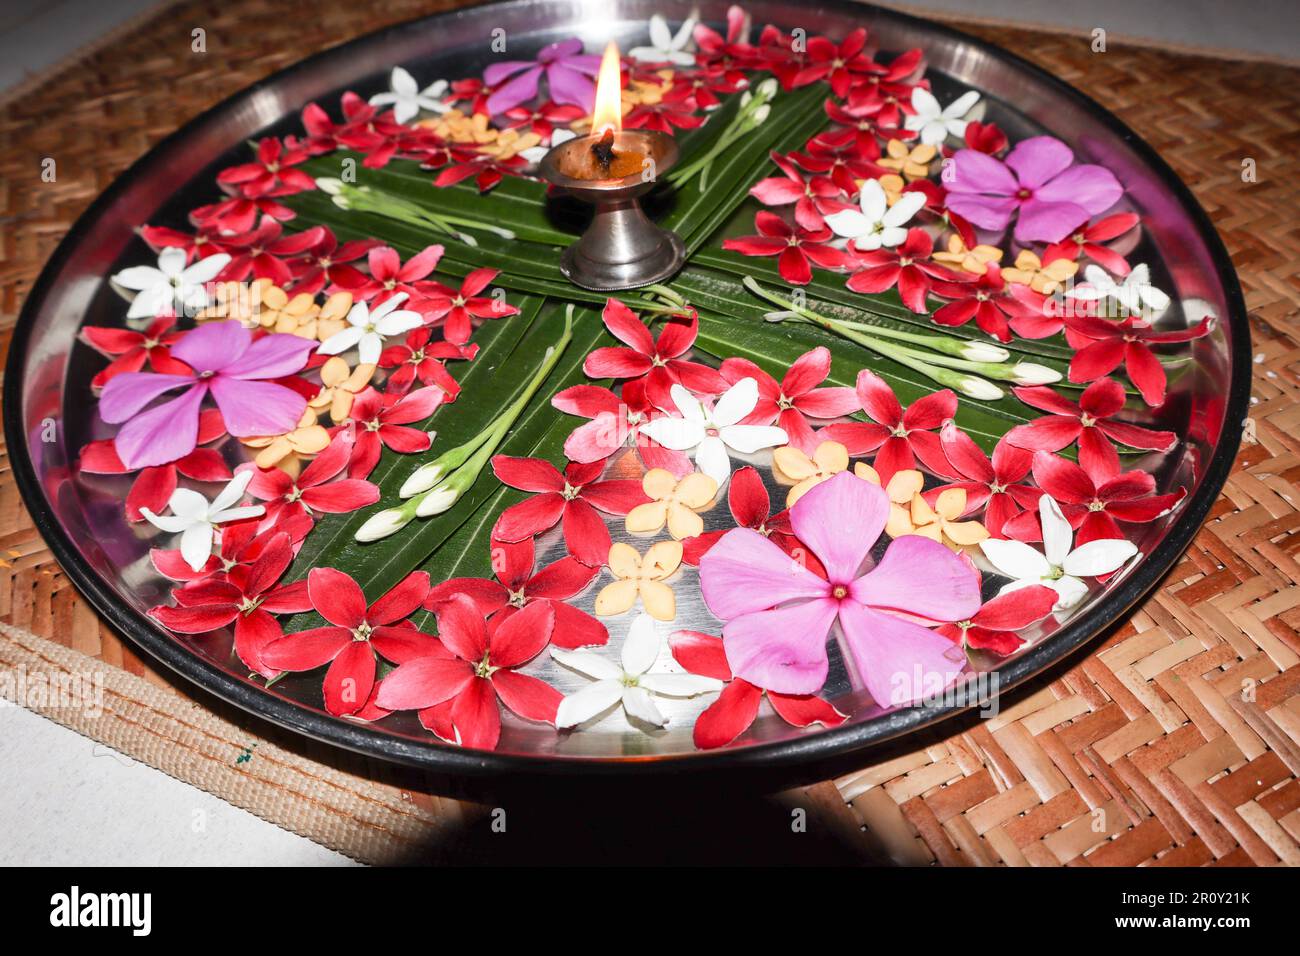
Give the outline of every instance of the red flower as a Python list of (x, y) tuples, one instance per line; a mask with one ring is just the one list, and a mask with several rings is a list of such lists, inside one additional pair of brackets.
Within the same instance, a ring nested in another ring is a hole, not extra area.
[(1014, 393), (1022, 402), (1051, 414), (1012, 429), (1005, 438), (1008, 442), (1033, 451), (1059, 451), (1077, 440), (1080, 462), (1089, 473), (1096, 474), (1107, 469), (1119, 471), (1118, 451), (1110, 442), (1145, 450), (1169, 451), (1177, 441), (1176, 434), (1110, 420), (1124, 408), (1126, 396), (1122, 385), (1111, 378), (1101, 378), (1089, 385), (1083, 392), (1078, 403), (1071, 402), (1047, 386), (1013, 388)]
[(967, 124), (964, 136), (965, 143), (968, 147), (977, 151), (991, 155), (996, 155), (1007, 147), (1008, 141), (1006, 134), (994, 123), (983, 123), (972, 121)]
[(585, 464), (602, 463), (625, 446), (631, 440), (645, 468), (664, 468), (680, 478), (694, 470), (694, 465), (684, 453), (663, 447), (640, 430), (645, 423), (665, 413), (650, 402), (646, 395), (646, 379), (627, 380), (621, 387), (621, 396), (611, 390), (590, 385), (576, 385), (557, 393), (552, 399), (552, 406), (565, 413), (591, 419), (588, 423), (578, 427), (567, 438), (564, 446), (565, 454), (571, 461)]
[[(711, 749), (726, 745), (748, 730), (755, 720), (764, 690), (741, 678), (734, 678), (720, 637), (681, 629), (670, 635), (669, 644), (674, 659), (688, 672), (728, 682), (719, 696), (695, 721), (693, 733), (694, 744), (701, 749)], [(769, 703), (780, 717), (793, 726), (803, 728), (818, 722), (827, 727), (839, 726), (847, 717), (817, 695), (790, 695), (766, 691)]]
[(988, 601), (967, 621), (941, 624), (935, 631), (958, 644), (974, 649), (987, 649), (998, 655), (1013, 654), (1025, 641), (1015, 633), (1046, 617), (1052, 610), (1059, 595), (1053, 589), (1040, 585), (1031, 585), (1004, 593)]
[(297, 214), (290, 208), (275, 201), (273, 197), (286, 194), (285, 192), (273, 192), (269, 195), (251, 199), (237, 195), (228, 199), (198, 207), (191, 211), (190, 218), (200, 229), (225, 234), (237, 234), (247, 232), (253, 228), (259, 216), (268, 216), (280, 222), (292, 220)]
[(516, 543), (503, 542), (494, 536), (490, 542), (492, 562), (497, 581), (478, 578), (455, 578), (438, 585), (427, 596), (425, 607), (436, 613), (445, 602), (462, 594), (473, 601), (480, 616), (491, 617), (494, 627), (523, 609), (537, 603), (550, 605), (557, 628), (553, 638), (557, 646), (570, 649), (608, 643), (608, 633), (604, 625), (585, 612), (565, 602), (582, 592), (600, 573), (600, 566), (588, 566), (568, 555), (535, 572), (535, 552), (533, 539), (526, 538)]
[(837, 201), (842, 194), (842, 188), (832, 178), (823, 175), (806, 177), (791, 159), (772, 151), (770, 158), (784, 175), (761, 180), (750, 189), (750, 194), (767, 206), (782, 206), (795, 203), (794, 216), (799, 227), (810, 230), (823, 230), (825, 226), (824, 214), (841, 208), (844, 204)]
[(808, 39), (806, 64), (791, 76), (788, 82), (782, 71), (774, 71), (788, 88), (798, 88), (823, 79), (828, 81), (834, 94), (842, 99), (846, 96), (850, 87), (858, 78), (858, 74), (870, 74), (878, 67), (862, 52), (866, 44), (867, 32), (863, 27), (853, 31), (838, 45), (825, 37), (817, 36)]
[[(787, 509), (771, 516), (769, 495), (757, 471), (751, 466), (744, 466), (734, 471), (728, 489), (728, 506), (737, 527), (748, 528), (770, 538), (792, 556), (801, 551), (801, 559), (815, 571), (820, 570), (820, 565), (815, 556), (806, 550), (794, 535)], [(697, 567), (700, 560), (729, 529), (717, 529), (683, 541), (683, 563)]]
[[(213, 449), (198, 447), (215, 441), (226, 434), (226, 428), (219, 409), (206, 409), (200, 412), (196, 448), (188, 454), (172, 463), (144, 468), (135, 479), (125, 499), (125, 512), (130, 522), (144, 521), (141, 509), (146, 508), (156, 513), (164, 510), (178, 483), (178, 475), (205, 482), (225, 481), (231, 479), (231, 473), (220, 453)], [(78, 464), (80, 470), (87, 473), (117, 475), (130, 473), (116, 452), (113, 438), (89, 442), (82, 450)]]
[(171, 357), (169, 347), (184, 334), (173, 330), (177, 319), (175, 315), (163, 315), (153, 320), (143, 332), (133, 330), (91, 326), (82, 327), (81, 333), (84, 340), (99, 352), (114, 359), (110, 364), (95, 375), (91, 382), (92, 389), (99, 390), (118, 373), (139, 371), (148, 362), (153, 371), (163, 374), (188, 374), (192, 371), (186, 364)]
[(791, 154), (790, 159), (806, 172), (827, 176), (844, 195), (857, 196), (861, 180), (878, 178), (890, 171), (874, 162), (880, 157), (879, 147), (874, 137), (861, 142), (851, 128), (819, 133), (809, 140), (804, 151)]
[(220, 232), (214, 228), (206, 226), (198, 229), (193, 233), (187, 233), (167, 227), (146, 225), (140, 228), (140, 236), (154, 252), (161, 252), (165, 247), (183, 248), (187, 254), (187, 262), (203, 258), (212, 254), (224, 251), (224, 238)]
[(480, 268), (467, 273), (458, 291), (431, 280), (422, 291), (423, 298), (419, 310), (431, 324), (443, 323), (444, 338), (453, 345), (464, 345), (471, 335), (473, 318), (502, 318), (517, 314), (519, 309), (498, 298), (478, 296), (498, 274), (499, 270), (488, 268)]
[(673, 82), (686, 84), (698, 109), (711, 110), (718, 108), (722, 102), (718, 95), (728, 95), (738, 92), (746, 86), (746, 80), (744, 75), (721, 66), (700, 68), (688, 75), (678, 75)]
[(811, 456), (820, 442), (805, 416), (821, 419), (833, 419), (856, 412), (859, 406), (855, 390), (848, 387), (818, 387), (830, 373), (831, 355), (826, 347), (817, 347), (801, 355), (791, 366), (780, 383), (750, 360), (736, 357), (725, 359), (720, 369), (722, 375), (730, 385), (746, 377), (754, 378), (758, 385), (759, 399), (752, 413), (741, 424), (769, 425), (775, 420), (788, 436), (788, 443)]
[(356, 287), (364, 283), (366, 278), (359, 270), (348, 264), (366, 255), (370, 249), (380, 244), (378, 240), (370, 239), (351, 241), (340, 244), (334, 234), (327, 228), (323, 228), (323, 233), (315, 245), (289, 263), (293, 279), (295, 292), (317, 293), (328, 284), (346, 288)]
[(578, 106), (559, 104), (552, 101), (548, 101), (536, 107), (518, 106), (506, 111), (504, 115), (508, 121), (505, 128), (518, 129), (526, 127), (544, 141), (548, 141), (556, 126), (567, 127), (576, 120), (586, 116), (585, 110)]
[(794, 285), (805, 285), (812, 280), (811, 262), (824, 268), (835, 269), (844, 267), (847, 261), (846, 253), (827, 244), (833, 235), (829, 228), (809, 230), (799, 226), (792, 227), (774, 213), (762, 210), (756, 214), (755, 225), (761, 235), (723, 240), (723, 248), (751, 256), (779, 256), (778, 265), (780, 274), (785, 281)]
[(308, 252), (322, 241), (325, 235), (325, 227), (317, 226), (284, 237), (282, 224), (270, 217), (263, 217), (257, 228), (242, 234), (223, 238), (223, 247), (233, 256), (218, 278), (222, 281), (244, 281), (250, 276), (269, 279), (277, 286), (286, 287), (292, 280), (292, 270), (288, 260), (292, 260)]
[(1029, 473), (1033, 457), (1031, 452), (1012, 444), (1005, 437), (995, 446), (991, 460), (967, 434), (956, 427), (954, 422), (946, 421), (941, 429), (940, 440), (946, 458), (957, 475), (957, 481), (933, 490), (933, 496), (951, 486), (965, 490), (967, 495), (966, 514), (985, 508), (983, 524), (994, 538), (1004, 538), (1003, 528), (1007, 520), (1020, 513), (1022, 509), (1036, 507), (1041, 490), (1021, 483)]
[(1091, 315), (1072, 315), (1066, 317), (1067, 336), (1077, 350), (1069, 365), (1069, 380), (1076, 383), (1089, 382), (1109, 374), (1123, 362), (1130, 379), (1150, 406), (1160, 406), (1164, 403), (1167, 380), (1162, 365), (1149, 346), (1186, 342), (1199, 338), (1209, 333), (1213, 327), (1213, 318), (1203, 318), (1197, 325), (1178, 330), (1158, 331), (1132, 315), (1118, 322)]
[(1115, 275), (1127, 276), (1131, 269), (1126, 259), (1101, 243), (1115, 239), (1128, 232), (1138, 224), (1140, 217), (1132, 213), (1116, 213), (1089, 225), (1085, 224), (1061, 241), (1048, 246), (1042, 260), (1045, 266), (1058, 259), (1076, 260), (1082, 255), (1087, 256)]
[(525, 719), (553, 723), (562, 695), (554, 687), (515, 670), (536, 656), (547, 645), (555, 623), (551, 606), (540, 602), (489, 628), (470, 599), (458, 595), (440, 606), (437, 613), (440, 637), (449, 654), (404, 661), (380, 683), (376, 700), (379, 706), (391, 710), (418, 710), (422, 725), (447, 741), (481, 749), (495, 749), (500, 737), (500, 713), (497, 701)]
[(958, 403), (955, 393), (946, 389), (922, 396), (904, 410), (893, 390), (884, 380), (869, 370), (863, 369), (857, 377), (856, 394), (861, 407), (871, 421), (832, 424), (821, 430), (820, 437), (844, 444), (850, 455), (855, 457), (878, 449), (874, 466), (884, 484), (898, 471), (915, 468), (917, 458), (930, 470), (941, 477), (954, 477), (938, 436), (934, 431), (955, 415)]
[(909, 138), (916, 134), (891, 128), (882, 128), (878, 122), (883, 103), (877, 99), (862, 98), (856, 103), (841, 104), (829, 98), (825, 102), (824, 109), (831, 122), (843, 128), (834, 132), (852, 133), (854, 146), (860, 156), (879, 155), (878, 135), (885, 138)]
[(658, 407), (668, 406), (671, 386), (679, 383), (694, 393), (717, 394), (726, 389), (726, 383), (715, 369), (682, 358), (694, 345), (698, 332), (698, 318), (694, 311), (670, 317), (664, 322), (657, 340), (631, 310), (614, 298), (608, 298), (602, 314), (603, 322), (610, 333), (628, 347), (603, 347), (593, 350), (584, 361), (583, 370), (589, 377), (621, 379), (635, 381), (644, 379), (647, 398)]
[(507, 508), (499, 517), (492, 535), (508, 543), (523, 541), (562, 522), (566, 546), (570, 554), (585, 565), (598, 569), (607, 560), (611, 543), (609, 532), (597, 511), (624, 516), (633, 508), (648, 501), (639, 480), (631, 479), (598, 480), (603, 468), (603, 461), (588, 464), (570, 463), (562, 474), (552, 463), (536, 458), (521, 458), (498, 455), (491, 462), (495, 476), (505, 484), (534, 495)]
[(697, 24), (692, 35), (699, 50), (697, 61), (702, 68), (731, 71), (743, 78), (742, 71), (753, 68), (759, 52), (745, 40), (748, 28), (747, 15), (739, 6), (733, 5), (727, 9), (727, 31), (725, 37), (703, 23)]
[(405, 307), (421, 311), (421, 301), (436, 283), (423, 281), (436, 267), (444, 252), (442, 244), (428, 246), (403, 264), (395, 250), (387, 246), (373, 247), (368, 252), (369, 277), (355, 271), (356, 280), (351, 275), (337, 283), (341, 288), (352, 293), (355, 300), (366, 301), (373, 299), (377, 305), (399, 293), (405, 293), (410, 300)]
[(282, 195), (316, 189), (314, 179), (303, 171), (292, 168), (310, 158), (310, 153), (304, 146), (290, 139), (284, 141), (271, 137), (262, 140), (257, 144), (257, 161), (226, 168), (217, 174), (217, 182), (222, 185), (236, 187), (243, 198), (254, 199), (271, 194)]
[(383, 447), (402, 454), (409, 454), (427, 451), (432, 443), (432, 434), (420, 428), (407, 427), (411, 423), (427, 419), (445, 400), (446, 394), (435, 385), (404, 394), (382, 393), (369, 387), (356, 397), (350, 415), (353, 437), (348, 473), (350, 479), (366, 478), (378, 464)]
[(436, 386), (446, 392), (446, 402), (454, 401), (460, 390), (460, 385), (445, 368), (445, 359), (472, 360), (478, 352), (478, 345), (456, 345), (443, 341), (431, 343), (432, 330), (428, 327), (422, 327), (409, 332), (403, 344), (389, 346), (382, 352), (378, 363), (381, 367), (396, 369), (389, 376), (385, 384), (386, 391), (395, 394), (405, 393), (416, 380), (427, 386)]
[(360, 479), (345, 479), (333, 481), (346, 467), (352, 454), (352, 444), (341, 433), (294, 479), (278, 468), (258, 469), (247, 490), (252, 496), (266, 502), (266, 522), (276, 522), (297, 514), (345, 513), (373, 504), (379, 500), (380, 492), (376, 485)]
[(525, 159), (518, 155), (505, 158), (497, 158), (479, 154), (473, 158), (457, 162), (441, 171), (434, 181), (434, 185), (442, 189), (473, 177), (480, 193), (485, 193), (497, 185), (506, 175), (519, 176), (528, 165)]
[[(1185, 496), (1185, 489), (1162, 495), (1154, 495), (1155, 479), (1150, 473), (1143, 471), (1120, 472), (1118, 468), (1090, 473), (1079, 465), (1043, 451), (1034, 453), (1033, 476), (1038, 486), (1057, 501), (1071, 526), (1077, 529), (1075, 546), (1099, 539), (1125, 538), (1117, 523), (1147, 523), (1167, 513)], [(1040, 541), (1042, 532), (1036, 513), (1027, 511), (1007, 522), (1003, 529), (1007, 536), (1022, 541)]]
[(698, 106), (692, 94), (693, 88), (688, 83), (673, 86), (657, 103), (636, 105), (623, 120), (624, 129), (648, 129), (671, 134), (674, 128), (693, 129), (703, 125), (706, 117), (698, 112)]
[(296, 552), (312, 526), (311, 518), (299, 515), (262, 529), (260, 519), (252, 518), (223, 524), (219, 530), (218, 549), (198, 572), (194, 571), (178, 549), (153, 548), (150, 552), (150, 561), (158, 572), (169, 579), (185, 583), (212, 580), (224, 580), (232, 575), (247, 574), (248, 567), (258, 558), (278, 533), (287, 534)]
[[(923, 50), (914, 48), (897, 55), (889, 64), (872, 63), (860, 71), (853, 88), (847, 96), (849, 108), (853, 108), (873, 99), (892, 102), (897, 107), (910, 114), (910, 101), (912, 89), (918, 85), (928, 85), (924, 82), (907, 82), (922, 71)], [(881, 124), (896, 127), (901, 121), (901, 114), (892, 115), (893, 122)]]
[(952, 282), (945, 280), (935, 280), (932, 291), (941, 296), (955, 299), (933, 312), (932, 319), (936, 324), (952, 327), (962, 326), (973, 318), (982, 331), (1004, 343), (1010, 342), (1013, 338), (1008, 320), (1038, 315), (1042, 312), (1043, 297), (1026, 285), (1005, 283), (997, 263), (986, 263), (986, 271), (973, 281)]
[(368, 607), (362, 589), (351, 576), (333, 568), (312, 568), (307, 577), (307, 592), (311, 606), (329, 623), (325, 626), (292, 633), (265, 646), (261, 659), (272, 668), (289, 671), (307, 671), (329, 664), (323, 683), (325, 709), (334, 716), (355, 715), (370, 702), (376, 671), (376, 654), (397, 665), (419, 658), (448, 654), (437, 638), (400, 623), (421, 605), (430, 588), (427, 572), (414, 571)]
[(849, 278), (846, 284), (853, 291), (868, 294), (880, 293), (897, 286), (899, 295), (905, 305), (917, 314), (927, 314), (926, 299), (931, 289), (932, 280), (936, 279), (954, 283), (962, 282), (964, 277), (930, 260), (933, 249), (933, 240), (922, 228), (915, 227), (910, 229), (904, 242), (897, 247), (854, 253), (853, 260), (862, 267)]
[(304, 612), (311, 608), (306, 583), (301, 581), (280, 586), (276, 584), (293, 560), (294, 550), (288, 533), (274, 532), (257, 558), (244, 568), (237, 569), (220, 580), (199, 581), (173, 591), (177, 606), (157, 606), (149, 612), (168, 629), (182, 634), (201, 634), (234, 624), (234, 648), (241, 661), (256, 673), (268, 678), (276, 676), (277, 670), (265, 663), (262, 656), (266, 646), (284, 636), (281, 627), (272, 615)]

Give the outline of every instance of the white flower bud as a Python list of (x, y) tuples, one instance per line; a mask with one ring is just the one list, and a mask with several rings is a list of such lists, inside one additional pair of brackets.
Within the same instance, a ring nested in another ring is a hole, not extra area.
[(344, 185), (340, 179), (327, 177), (320, 177), (315, 180), (316, 187), (326, 194), (333, 196), (337, 196), (342, 192)]
[(1043, 385), (1058, 382), (1062, 377), (1060, 373), (1050, 368), (1034, 363), (1021, 362), (1016, 364), (1011, 370), (1014, 376), (1013, 380), (1015, 384), (1025, 386)]
[(1009, 357), (1009, 352), (1005, 349), (987, 342), (979, 341), (971, 341), (962, 345), (961, 357), (969, 361), (995, 363), (1005, 362)]
[(403, 498), (409, 498), (429, 490), (438, 484), (444, 476), (445, 470), (440, 461), (436, 460), (422, 466), (410, 475), (399, 490), (399, 496)]
[(957, 386), (960, 392), (970, 398), (983, 401), (994, 401), (1004, 397), (1004, 391), (987, 380), (974, 376), (962, 376)]
[(776, 95), (778, 88), (778, 80), (774, 77), (769, 77), (759, 83), (757, 90), (757, 94), (764, 99), (771, 99)]
[(764, 103), (754, 111), (751, 122), (754, 127), (758, 126), (764, 123), (770, 115), (771, 108), (769, 104)]
[(443, 487), (432, 490), (426, 495), (416, 508), (416, 515), (420, 517), (428, 517), (443, 513), (451, 508), (460, 497), (460, 489)]
[(412, 520), (413, 515), (402, 508), (390, 508), (376, 514), (366, 521), (361, 528), (356, 531), (354, 537), (358, 542), (370, 542), (384, 538), (398, 531)]

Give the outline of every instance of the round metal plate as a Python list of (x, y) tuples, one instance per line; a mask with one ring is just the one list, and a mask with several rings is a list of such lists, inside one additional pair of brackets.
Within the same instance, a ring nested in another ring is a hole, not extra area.
[[(126, 264), (143, 261), (148, 252), (132, 231), (144, 223), (182, 225), (186, 211), (212, 198), (215, 171), (236, 161), (243, 143), (260, 135), (294, 132), (300, 108), (314, 100), (331, 109), (344, 89), (367, 96), (383, 88), (395, 63), (427, 78), (475, 75), (482, 67), (492, 29), (505, 29), (513, 56), (575, 34), (596, 50), (612, 36), (625, 47), (644, 40), (645, 22), (658, 6), (644, 0), (520, 0), (462, 10), (387, 29), (310, 58), (225, 101), (160, 143), (108, 189), (70, 230), (29, 295), (13, 337), (4, 385), (5, 426), (12, 466), (32, 516), (71, 579), (106, 619), (146, 651), (205, 689), (284, 727), (360, 752), (437, 771), (454, 787), (475, 789), (539, 777), (611, 777), (634, 780), (686, 773), (775, 787), (823, 776), (861, 760), (865, 749), (963, 712), (965, 700), (886, 712), (868, 708), (836, 730), (794, 731), (772, 715), (761, 717), (743, 744), (708, 753), (693, 752), (688, 724), (649, 737), (620, 726), (563, 736), (525, 723), (507, 724), (500, 751), (485, 753), (443, 746), (402, 713), (372, 726), (332, 718), (320, 709), (319, 678), (293, 677), (269, 690), (248, 679), (220, 639), (175, 637), (159, 629), (144, 612), (167, 595), (147, 561), (148, 544), (121, 517), (122, 486), (79, 475), (70, 465), (84, 441), (103, 436), (86, 389), (101, 360), (76, 338), (82, 324), (120, 324), (123, 307), (105, 278)], [(1185, 437), (1175, 451), (1140, 463), (1157, 475), (1161, 491), (1185, 484), (1190, 494), (1172, 516), (1140, 529), (1136, 540), (1145, 558), (1098, 593), (1077, 614), (993, 670), (1002, 693), (1063, 659), (1122, 617), (1168, 570), (1198, 530), (1227, 475), (1238, 444), (1249, 396), (1250, 346), (1244, 303), (1228, 257), (1205, 214), (1173, 172), (1134, 133), (1088, 97), (1007, 52), (945, 28), (896, 13), (843, 2), (802, 9), (774, 2), (749, 3), (754, 22), (837, 37), (865, 25), (873, 47), (891, 53), (918, 46), (925, 50), (930, 76), (943, 100), (958, 85), (982, 91), (987, 113), (1017, 139), (1045, 130), (1068, 142), (1083, 160), (1105, 164), (1125, 183), (1127, 204), (1144, 218), (1143, 236), (1130, 261), (1152, 263), (1154, 281), (1177, 301), (1170, 322), (1217, 316), (1215, 333), (1192, 344), (1192, 360), (1173, 383), (1170, 400), (1148, 421)], [(727, 0), (708, 0), (697, 5), (705, 21), (722, 22)], [(843, 681), (831, 693), (853, 694)]]

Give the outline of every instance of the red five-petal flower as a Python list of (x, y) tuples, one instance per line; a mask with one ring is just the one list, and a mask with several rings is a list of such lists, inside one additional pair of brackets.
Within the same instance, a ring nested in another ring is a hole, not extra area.
[(924, 395), (904, 410), (893, 390), (884, 380), (869, 370), (859, 372), (856, 391), (861, 407), (871, 421), (832, 424), (821, 430), (819, 437), (836, 441), (846, 446), (851, 456), (858, 456), (879, 449), (873, 466), (886, 484), (897, 471), (914, 468), (917, 459), (938, 476), (955, 477), (941, 446), (939, 436), (933, 432), (955, 415), (958, 403), (955, 393), (947, 389)]
[(833, 419), (852, 413), (859, 407), (855, 389), (846, 387), (817, 387), (830, 375), (831, 355), (827, 348), (820, 346), (798, 357), (779, 383), (750, 360), (732, 357), (723, 361), (720, 370), (725, 380), (733, 385), (743, 378), (752, 377), (758, 383), (759, 399), (752, 413), (743, 420), (743, 424), (769, 425), (775, 420), (788, 436), (788, 443), (811, 456), (819, 442), (805, 416), (817, 419)]
[(831, 269), (841, 269), (848, 260), (845, 252), (827, 244), (833, 237), (830, 228), (810, 230), (797, 225), (792, 227), (777, 215), (766, 210), (761, 210), (756, 214), (755, 223), (759, 236), (724, 239), (723, 248), (751, 256), (778, 256), (778, 269), (783, 279), (794, 285), (807, 285), (812, 279), (812, 264)]
[(987, 649), (999, 655), (1007, 655), (1018, 649), (1025, 642), (1016, 632), (1046, 617), (1051, 611), (1059, 595), (1053, 589), (1040, 585), (1032, 585), (997, 596), (986, 603), (967, 621), (940, 624), (936, 632), (955, 642), (976, 649)]
[[(720, 637), (682, 629), (672, 634), (669, 639), (671, 653), (676, 661), (689, 672), (728, 682), (717, 699), (696, 719), (693, 735), (695, 745), (702, 749), (712, 749), (728, 744), (749, 728), (756, 717), (764, 690), (741, 678), (733, 678)], [(807, 727), (816, 722), (831, 727), (839, 725), (846, 718), (829, 703), (816, 695), (798, 695), (780, 694), (767, 691), (768, 700), (779, 716), (794, 727)]]
[(552, 464), (542, 459), (499, 456), (492, 458), (493, 470), (499, 480), (513, 488), (534, 493), (532, 497), (509, 507), (499, 516), (492, 535), (508, 543), (519, 542), (542, 532), (562, 520), (565, 542), (570, 554), (589, 567), (598, 568), (606, 561), (611, 543), (609, 532), (597, 511), (624, 516), (633, 508), (648, 501), (640, 481), (632, 479), (599, 480), (604, 462), (586, 464), (570, 463), (563, 474)]
[(530, 605), (514, 616), (488, 626), (472, 600), (458, 594), (438, 606), (437, 613), (440, 637), (452, 656), (433, 656), (404, 661), (380, 683), (375, 702), (387, 710), (417, 710), (424, 726), (445, 739), (473, 748), (494, 749), (500, 737), (500, 713), (497, 701), (525, 719), (553, 723), (562, 694), (548, 684), (514, 670), (536, 656), (548, 644), (554, 625), (553, 606), (541, 602)]
[(351, 576), (332, 568), (313, 568), (308, 574), (307, 591), (311, 606), (330, 623), (326, 626), (295, 632), (265, 646), (262, 660), (271, 667), (291, 671), (309, 671), (329, 663), (322, 685), (326, 710), (336, 716), (355, 715), (370, 701), (376, 670), (376, 653), (398, 665), (417, 658), (447, 656), (447, 651), (437, 638), (400, 623), (420, 606), (429, 591), (428, 574), (415, 570), (367, 608), (361, 588)]

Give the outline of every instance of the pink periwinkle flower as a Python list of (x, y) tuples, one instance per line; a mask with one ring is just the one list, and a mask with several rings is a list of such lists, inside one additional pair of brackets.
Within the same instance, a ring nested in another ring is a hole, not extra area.
[(1066, 144), (1050, 136), (1037, 136), (1019, 142), (1004, 161), (973, 149), (960, 149), (953, 157), (951, 170), (944, 176), (947, 192), (947, 208), (982, 229), (1003, 231), (1013, 215), (1017, 215), (1014, 238), (1021, 243), (1040, 241), (1056, 243), (1100, 213), (1110, 208), (1123, 195), (1123, 187), (1109, 170), (1099, 165), (1087, 164), (1074, 165), (1074, 154)]
[(532, 99), (537, 95), (539, 80), (544, 74), (547, 80), (549, 96), (553, 103), (576, 106), (589, 111), (594, 104), (595, 88), (592, 78), (597, 74), (601, 56), (584, 54), (582, 40), (575, 38), (548, 45), (541, 50), (536, 61), (509, 61), (493, 64), (484, 71), (484, 82), (491, 87), (497, 87), (488, 98), (485, 109), (492, 115), (498, 115)]
[(981, 607), (979, 575), (942, 544), (914, 534), (893, 539), (880, 561), (865, 574), (861, 570), (889, 515), (889, 500), (881, 488), (844, 471), (808, 491), (789, 512), (794, 533), (825, 566), (826, 578), (819, 577), (765, 536), (744, 527), (727, 532), (700, 560), (701, 591), (711, 611), (726, 622), (723, 631), (724, 648), (733, 673), (756, 685), (781, 694), (814, 694), (822, 688), (828, 673), (827, 635), (837, 618), (856, 674), (878, 704), (885, 707), (910, 703), (954, 681), (964, 664), (951, 641), (916, 621), (952, 622), (967, 620)]
[[(317, 343), (294, 335), (272, 333), (254, 341), (250, 331), (234, 320), (204, 324), (183, 335), (171, 348), (171, 355), (194, 370), (187, 374), (121, 373), (105, 384), (98, 409), (105, 423), (123, 424), (115, 439), (115, 449), (127, 470), (166, 464), (188, 455), (197, 445), (200, 405), (209, 392), (219, 408), (229, 433), (239, 438), (281, 434), (294, 428), (307, 405), (304, 397), (288, 387), (269, 381), (298, 372)], [(184, 386), (185, 393), (161, 405), (144, 410), (154, 399)]]

